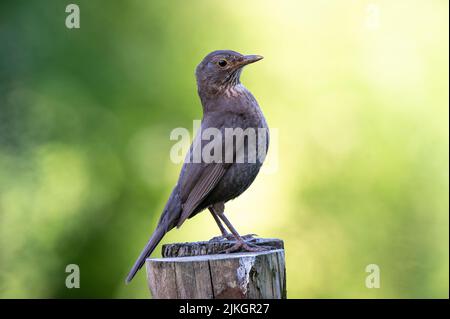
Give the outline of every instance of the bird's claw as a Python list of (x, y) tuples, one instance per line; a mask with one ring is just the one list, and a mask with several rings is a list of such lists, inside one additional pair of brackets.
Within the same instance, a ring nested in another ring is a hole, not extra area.
[(212, 242), (227, 241), (225, 240), (230, 241), (235, 239), (233, 235), (229, 233), (228, 234), (217, 236), (214, 237), (209, 240), (209, 242)]
[[(227, 234), (216, 236), (210, 239), (209, 242), (232, 241), (235, 241), (236, 239), (233, 234), (229, 233), (227, 233)], [(241, 237), (246, 241), (252, 241), (256, 240), (255, 236), (259, 236), (256, 234), (248, 234)]]
[(272, 249), (271, 247), (265, 246), (260, 246), (243, 241), (237, 241), (233, 246), (221, 252), (221, 253), (225, 253), (242, 252), (257, 252), (266, 251)]
[(248, 234), (241, 237), (246, 241), (253, 241), (258, 239), (256, 237), (259, 235), (255, 234)]

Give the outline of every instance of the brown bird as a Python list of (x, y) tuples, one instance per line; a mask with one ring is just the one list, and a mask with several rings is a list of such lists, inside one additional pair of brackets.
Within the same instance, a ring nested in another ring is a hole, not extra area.
[[(196, 76), (199, 96), (203, 107), (203, 117), (200, 130), (191, 147), (181, 171), (178, 181), (167, 202), (155, 230), (126, 278), (126, 283), (130, 282), (163, 237), (167, 232), (175, 227), (180, 227), (185, 220), (208, 208), (221, 231), (224, 238), (234, 238), (236, 242), (232, 247), (224, 252), (232, 252), (240, 250), (249, 251), (255, 251), (263, 249), (254, 245), (242, 238), (224, 214), (224, 203), (242, 194), (252, 183), (258, 174), (268, 148), (268, 127), (261, 110), (255, 98), (240, 82), (240, 75), (244, 66), (262, 60), (263, 56), (253, 55), (243, 55), (237, 52), (229, 50), (219, 50), (208, 54), (196, 68)], [(244, 142), (239, 144), (232, 139), (230, 144), (226, 138), (212, 141), (214, 160), (210, 161), (202, 157), (200, 161), (194, 161), (194, 153), (199, 150), (204, 151), (208, 144), (204, 145), (200, 133), (209, 130), (220, 132), (222, 137), (227, 135), (228, 130), (242, 129)], [(255, 133), (256, 139), (251, 138), (252, 129)], [(231, 233), (227, 232), (221, 221), (227, 226)], [(257, 134), (264, 131), (265, 135)]]

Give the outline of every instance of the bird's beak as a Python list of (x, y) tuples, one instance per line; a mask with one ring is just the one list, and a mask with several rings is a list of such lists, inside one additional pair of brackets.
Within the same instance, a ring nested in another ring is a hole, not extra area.
[(240, 61), (239, 66), (244, 66), (258, 61), (264, 58), (262, 57), (264, 56), (256, 55), (247, 55), (243, 57), (242, 61)]

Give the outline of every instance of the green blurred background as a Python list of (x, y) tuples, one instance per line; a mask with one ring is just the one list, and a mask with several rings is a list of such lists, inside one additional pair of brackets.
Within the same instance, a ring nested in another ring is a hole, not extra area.
[[(289, 298), (448, 298), (449, 294), (448, 47), (448, 1), (355, 1), (207, 1), (79, 1), (82, 28), (69, 30), (65, 26), (67, 1), (2, 1), (0, 5), (0, 298), (64, 297), (149, 298), (144, 270), (126, 287), (124, 277), (150, 235), (181, 168), (170, 161), (170, 131), (177, 127), (191, 128), (193, 119), (201, 119), (201, 109), (196, 91), (194, 69), (205, 54), (216, 49), (232, 49), (248, 54), (262, 54), (266, 59), (244, 70), (242, 81), (256, 96), (271, 127), (279, 130), (269, 151), (269, 164), (247, 192), (227, 206), (227, 214), (241, 233), (256, 233), (264, 237), (277, 237), (285, 239)], [(163, 243), (209, 239), (218, 233), (210, 214), (201, 214), (165, 236)], [(81, 267), (81, 289), (65, 288), (65, 266), (74, 263)], [(366, 265), (375, 263), (381, 267), (381, 289), (365, 288)]]

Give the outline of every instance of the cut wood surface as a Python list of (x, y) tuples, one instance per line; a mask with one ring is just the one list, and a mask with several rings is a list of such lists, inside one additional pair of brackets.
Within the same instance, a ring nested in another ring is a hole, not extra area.
[(242, 252), (227, 254), (219, 253), (232, 246), (235, 242), (226, 240), (202, 242), (167, 244), (162, 247), (163, 258), (150, 258), (146, 260), (147, 280), (153, 298), (164, 299), (168, 298), (173, 299), (185, 298), (200, 299), (218, 299), (222, 298), (239, 299), (277, 299), (286, 298), (286, 282), (284, 249), (283, 241), (278, 239), (264, 239), (258, 238), (251, 241), (252, 245), (265, 246), (267, 250), (259, 252)]

